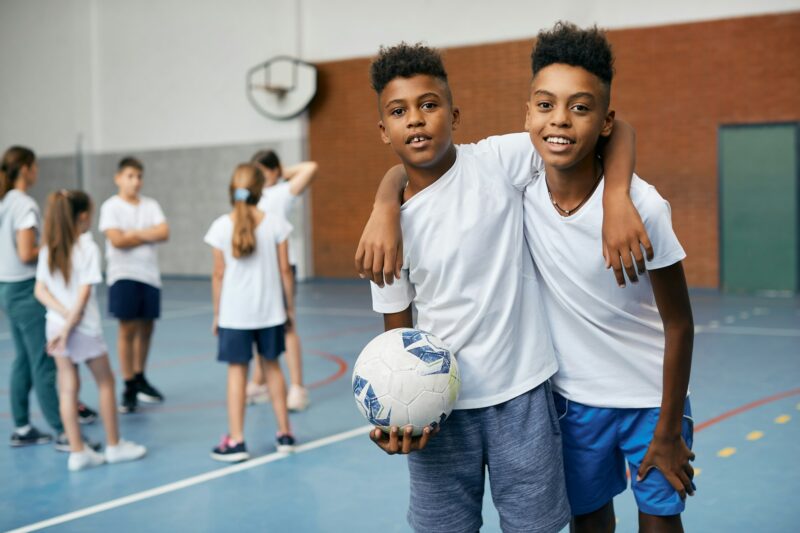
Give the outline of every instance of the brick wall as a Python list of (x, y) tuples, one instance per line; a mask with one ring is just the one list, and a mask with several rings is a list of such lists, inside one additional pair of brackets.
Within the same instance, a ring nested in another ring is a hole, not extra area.
[[(720, 124), (800, 121), (800, 13), (787, 14), (608, 32), (616, 54), (616, 76), (612, 91), (612, 107), (637, 130), (637, 172), (656, 187), (672, 204), (674, 226), (688, 254), (685, 266), (692, 286), (715, 287), (719, 284), (717, 133)], [(317, 276), (354, 277), (353, 256), (362, 227), (369, 215), (377, 183), (387, 168), (397, 162), (390, 148), (382, 144), (378, 135), (376, 99), (368, 83), (369, 58), (319, 64), (321, 88), (311, 110), (310, 131), (311, 157), (319, 162), (321, 178), (314, 184), (312, 220), (314, 267)], [(456, 142), (472, 142), (489, 135), (522, 130), (530, 73), (531, 40), (447, 49), (444, 56), (456, 104), (461, 108), (462, 122), (455, 135)]]

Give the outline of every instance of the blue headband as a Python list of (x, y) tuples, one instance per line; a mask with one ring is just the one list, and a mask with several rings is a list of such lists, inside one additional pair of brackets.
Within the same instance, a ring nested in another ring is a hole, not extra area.
[(247, 201), (251, 194), (249, 190), (244, 188), (236, 188), (233, 195), (234, 201)]

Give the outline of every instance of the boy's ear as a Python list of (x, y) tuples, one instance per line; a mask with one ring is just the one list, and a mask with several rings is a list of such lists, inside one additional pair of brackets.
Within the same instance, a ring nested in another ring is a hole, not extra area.
[(390, 138), (389, 137), (386, 132), (386, 130), (382, 120), (378, 122), (378, 126), (380, 131), (381, 139), (382, 140), (384, 144), (391, 144)]
[(615, 110), (609, 110), (604, 120), (603, 127), (600, 134), (602, 137), (606, 137), (610, 136), (613, 129), (615, 116)]
[(524, 130), (526, 131), (530, 131), (531, 126), (531, 122), (530, 113), (531, 115), (530, 101), (526, 102), (526, 113), (525, 117)]
[(452, 110), (452, 118), (453, 116), (452, 125), (452, 130), (456, 130), (457, 128), (460, 123), (460, 109), (457, 107), (453, 107)]

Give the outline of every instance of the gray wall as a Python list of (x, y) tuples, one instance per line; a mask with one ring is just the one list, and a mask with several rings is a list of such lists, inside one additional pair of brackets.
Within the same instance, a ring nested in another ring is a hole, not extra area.
[[(271, 148), (281, 155), (282, 163), (287, 166), (301, 160), (297, 141), (261, 144), (250, 144), (111, 153), (83, 156), (83, 187), (92, 197), (98, 209), (101, 203), (117, 192), (113, 180), (119, 159), (129, 155), (139, 158), (145, 166), (142, 194), (156, 199), (164, 211), (171, 229), (171, 239), (159, 248), (160, 270), (166, 275), (209, 275), (211, 271), (211, 254), (202, 239), (211, 222), (220, 215), (229, 211), (228, 186), (232, 171), (238, 163), (249, 160), (250, 156), (259, 149)], [(44, 211), (47, 194), (57, 188), (79, 188), (77, 156), (39, 157), (39, 181), (31, 192)], [(310, 265), (303, 241), (308, 229), (307, 217), (308, 199), (304, 198), (292, 218), (295, 229), (292, 243), (298, 251), (298, 277), (302, 279), (310, 274), (306, 266)], [(104, 247), (104, 238), (95, 232), (96, 241)], [(97, 212), (93, 226), (97, 227)]]

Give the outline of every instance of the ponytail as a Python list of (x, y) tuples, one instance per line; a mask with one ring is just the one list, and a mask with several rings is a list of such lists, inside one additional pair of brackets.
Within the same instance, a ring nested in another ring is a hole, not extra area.
[(230, 197), (233, 208), (232, 216), (234, 225), (232, 244), (232, 253), (235, 258), (242, 258), (250, 255), (256, 250), (256, 240), (255, 236), (256, 220), (253, 211), (250, 207), (257, 205), (261, 197), (265, 179), (262, 172), (253, 164), (239, 164), (234, 172), (229, 188)]
[(66, 283), (69, 283), (71, 271), (71, 255), (73, 247), (79, 237), (77, 229), (77, 219), (80, 214), (91, 209), (91, 200), (85, 192), (76, 190), (68, 191), (63, 189), (52, 193), (48, 196), (43, 239), (48, 249), (48, 265), (50, 272), (60, 271)]
[(25, 147), (19, 146), (11, 146), (4, 154), (0, 166), (0, 200), (2, 200), (8, 192), (14, 188), (22, 168), (29, 167), (35, 163), (35, 155), (33, 151)]

